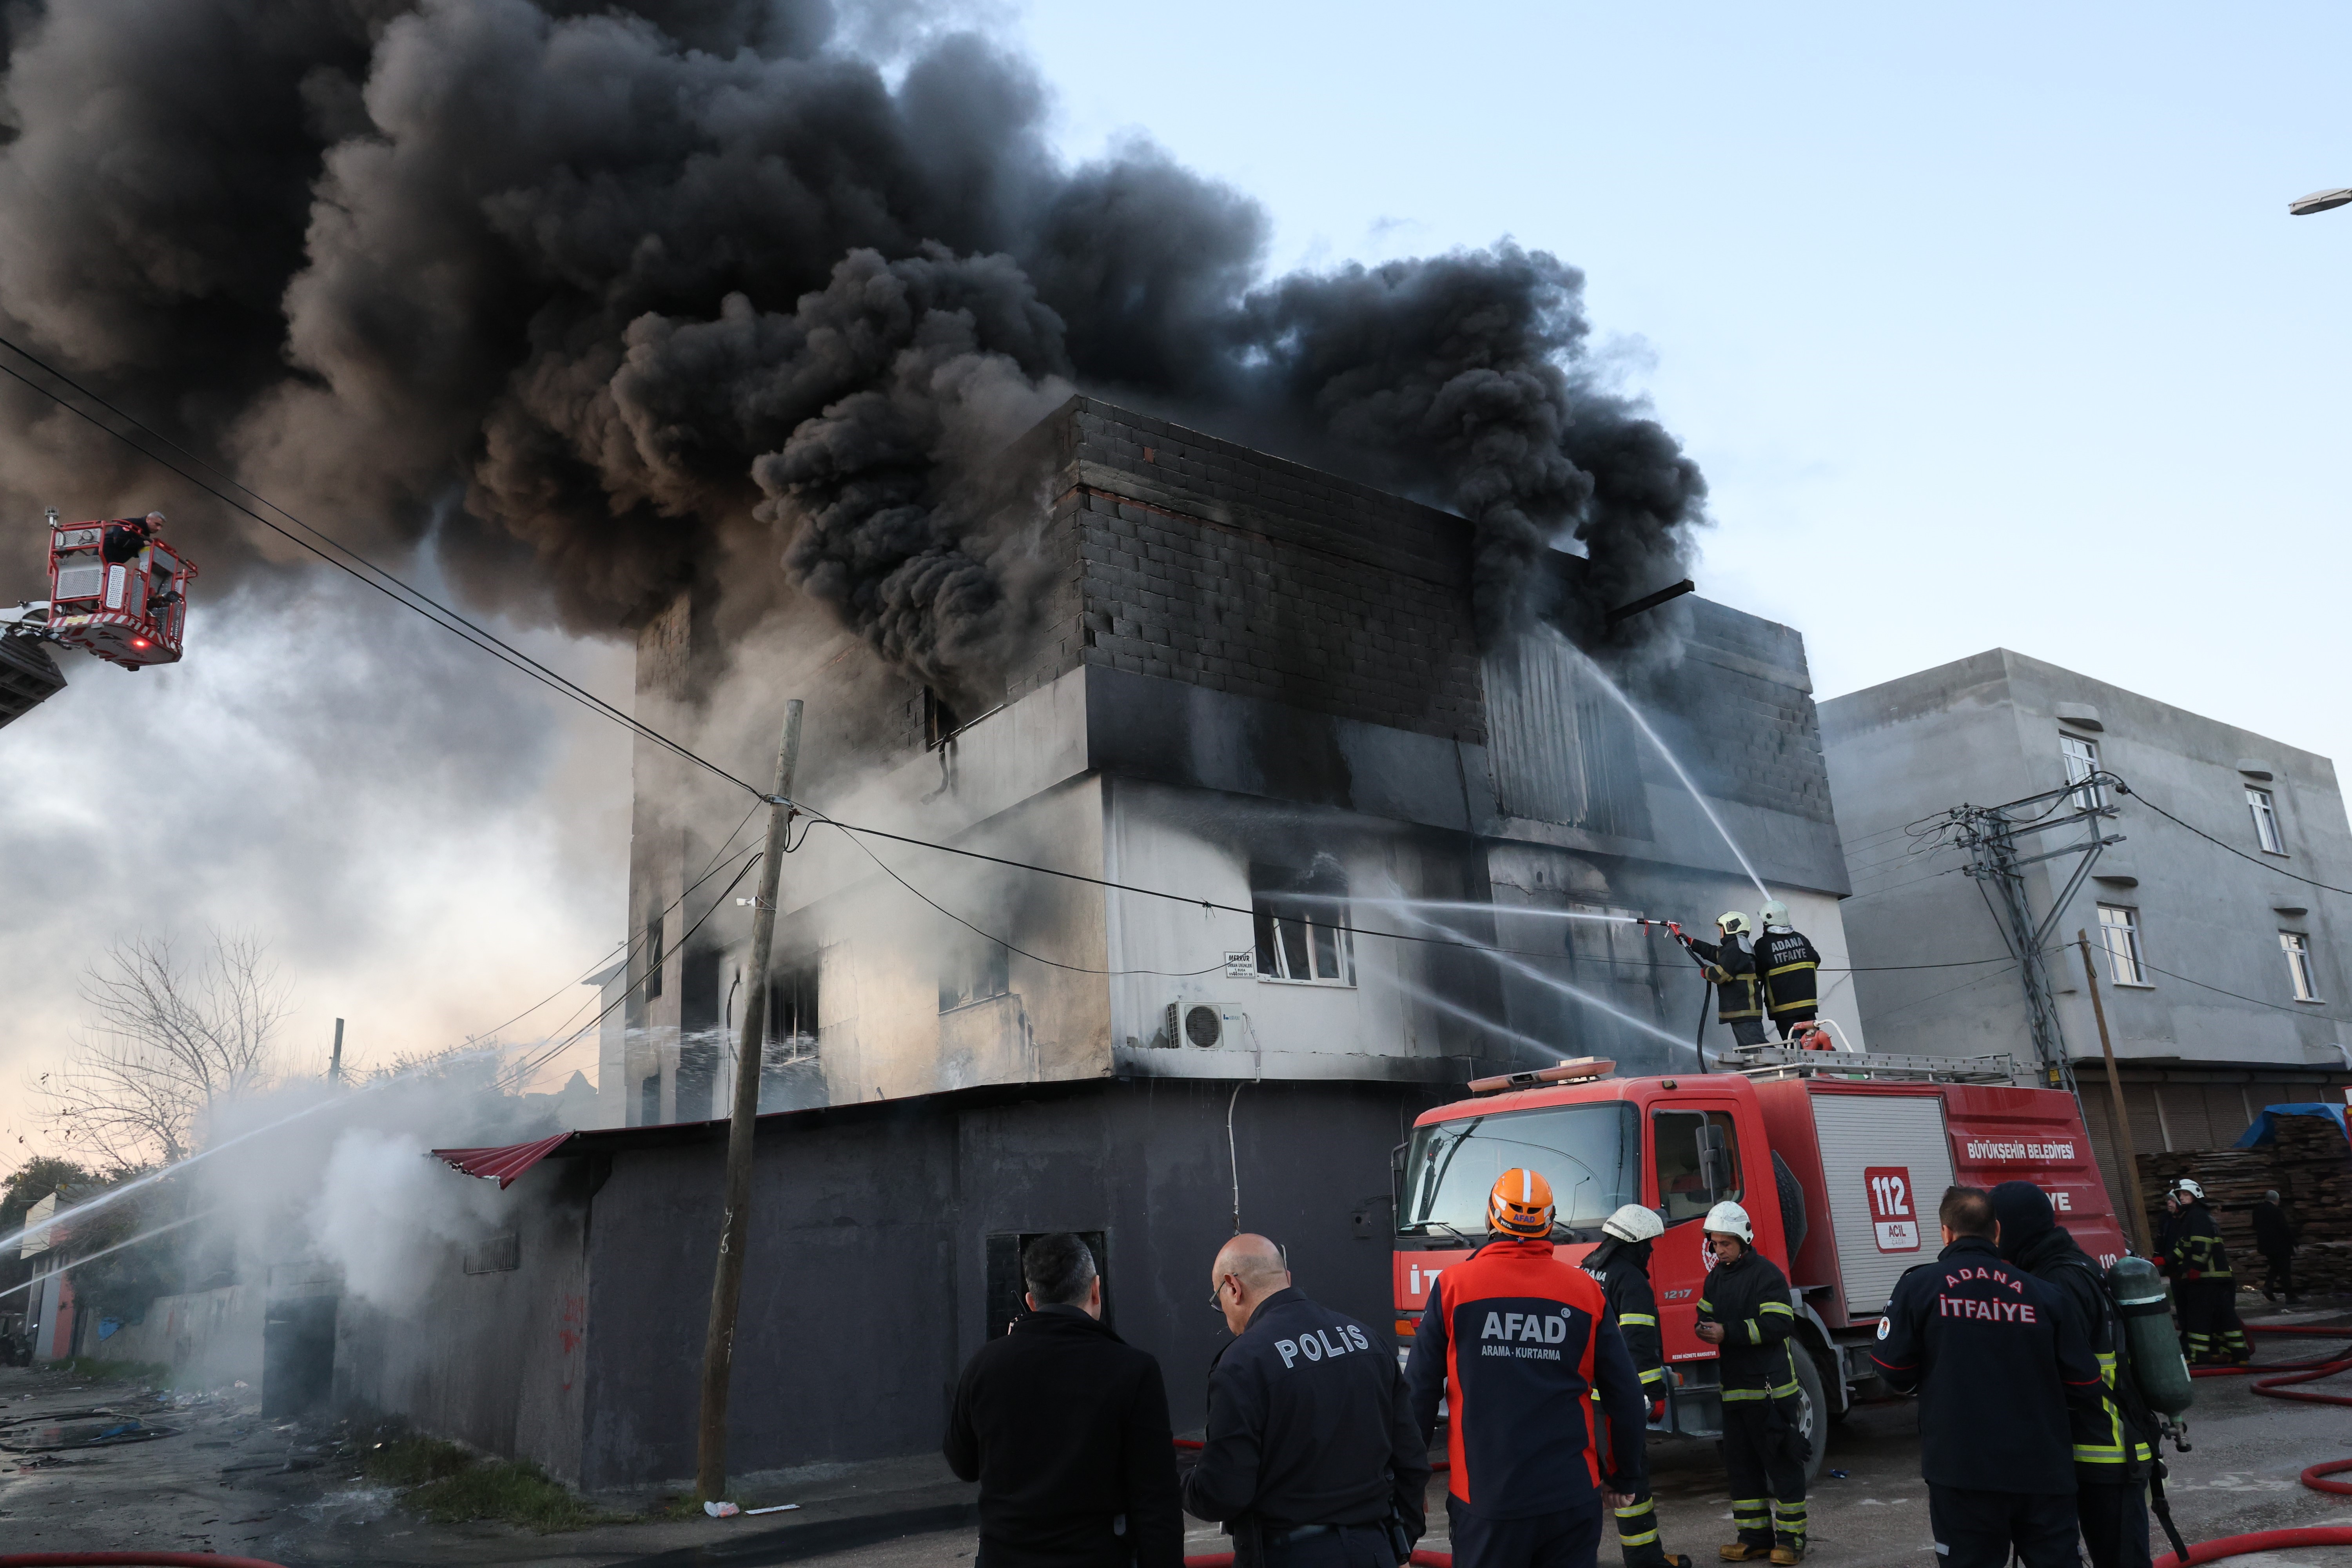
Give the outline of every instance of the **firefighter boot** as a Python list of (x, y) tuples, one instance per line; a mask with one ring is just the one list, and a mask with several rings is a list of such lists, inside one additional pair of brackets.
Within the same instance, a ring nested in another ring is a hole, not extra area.
[(1772, 1543), (1768, 1499), (1732, 1499), (1731, 1509), (1738, 1538), (1719, 1549), (1721, 1560), (1731, 1562), (1765, 1559), (1770, 1555)]
[(1790, 1568), (1803, 1560), (1806, 1548), (1807, 1505), (1802, 1501), (1787, 1505), (1775, 1500), (1773, 1506), (1775, 1541), (1769, 1554), (1771, 1563), (1781, 1568)]

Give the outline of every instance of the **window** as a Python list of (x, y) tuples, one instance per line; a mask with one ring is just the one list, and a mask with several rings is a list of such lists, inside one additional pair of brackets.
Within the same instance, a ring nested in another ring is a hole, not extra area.
[(818, 967), (814, 958), (791, 968), (771, 971), (763, 1034), (762, 1062), (802, 1059), (817, 1054), (819, 1036)]
[(1660, 1111), (1654, 1114), (1654, 1157), (1662, 1220), (1668, 1226), (1704, 1216), (1717, 1201), (1738, 1201), (1741, 1194), (1738, 1142), (1731, 1113), (1722, 1110), (1705, 1111)]
[(2272, 792), (2249, 785), (2244, 792), (2253, 822), (2256, 840), (2261, 849), (2273, 855), (2285, 855), (2278, 817)]
[(979, 950), (957, 952), (949, 970), (940, 975), (939, 989), (939, 1009), (942, 1014), (980, 1002), (1009, 994), (1009, 952), (1002, 942), (990, 942)]
[(644, 995), (648, 1002), (663, 994), (663, 973), (665, 960), (663, 919), (658, 913), (648, 921), (646, 935), (646, 965)]
[(639, 1125), (656, 1125), (660, 1123), (661, 1077), (657, 1074), (642, 1079), (639, 1087)]
[(1594, 1230), (1621, 1205), (1639, 1201), (1638, 1131), (1632, 1106), (1616, 1101), (1463, 1117), (1416, 1129), (1406, 1162), (1398, 1229), (1405, 1235), (1482, 1238), (1487, 1234), (1486, 1205), (1492, 1184), (1507, 1170), (1522, 1167), (1537, 1170), (1552, 1185), (1557, 1229)]
[(2107, 804), (2103, 785), (2085, 783), (2099, 771), (2099, 756), (2096, 742), (2078, 736), (2061, 734), (2061, 749), (2068, 784), (2085, 785), (2075, 791), (2071, 799), (2072, 805), (2078, 810), (2103, 809)]
[(2106, 952), (2112, 982), (2126, 985), (2146, 985), (2144, 962), (2136, 910), (2126, 907), (2102, 904), (2097, 907), (2103, 944)]
[(1351, 931), (1348, 929), (1346, 879), (1336, 862), (1326, 855), (1306, 874), (1261, 867), (1252, 867), (1257, 972), (1259, 979), (1342, 985), (1353, 985)]
[(922, 691), (921, 705), (925, 744), (927, 749), (936, 749), (965, 726), (962, 719), (947, 699), (936, 690), (927, 687)]
[(2287, 961), (2295, 1000), (2302, 1002), (2320, 1001), (2311, 961), (2307, 936), (2302, 933), (2281, 931), (2280, 942)]

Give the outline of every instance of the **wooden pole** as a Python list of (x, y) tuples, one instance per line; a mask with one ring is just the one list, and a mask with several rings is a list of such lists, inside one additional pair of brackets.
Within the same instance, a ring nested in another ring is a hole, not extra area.
[(740, 1301), (749, 1228), (754, 1129), (760, 1090), (770, 962), (779, 893), (781, 866), (793, 812), (789, 805), (802, 725), (803, 702), (794, 699), (788, 703), (754, 912), (746, 998), (726, 1157), (724, 1205), (707, 1334), (701, 1389), (697, 1489), (698, 1501), (722, 1500), (726, 1479), (727, 1414), (730, 1389), (732, 1342)]
[(2078, 943), (2104, 1054), (2122, 1178), (2126, 1187), (2129, 1203), (2128, 1215), (2137, 1217), (2137, 1228), (2133, 1242), (2144, 1257), (2150, 1252), (2152, 1230), (2137, 1173), (2136, 1153), (2099, 986), (2085, 931), (2078, 927)]

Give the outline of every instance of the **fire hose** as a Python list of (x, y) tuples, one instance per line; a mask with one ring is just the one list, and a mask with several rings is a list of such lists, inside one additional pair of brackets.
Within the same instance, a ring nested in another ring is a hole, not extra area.
[[(2152, 1568), (2182, 1568), (2258, 1552), (2325, 1545), (2352, 1545), (2352, 1526), (2307, 1526), (2245, 1533), (2190, 1545), (2185, 1557), (2175, 1551), (2157, 1558)], [(2352, 1395), (2316, 1393), (2290, 1387), (2352, 1370), (2352, 1346), (2338, 1359), (2193, 1369), (2192, 1377), (2252, 1376), (2253, 1392), (2263, 1396), (2317, 1404), (2352, 1405)], [(2352, 1484), (2325, 1479), (2326, 1476), (2352, 1469), (2352, 1458), (2313, 1465), (2301, 1472), (2301, 1484), (2318, 1491), (2352, 1496)], [(2248, 1331), (2254, 1334), (2295, 1335), (2344, 1341), (2347, 1336), (2342, 1329), (2254, 1326)]]

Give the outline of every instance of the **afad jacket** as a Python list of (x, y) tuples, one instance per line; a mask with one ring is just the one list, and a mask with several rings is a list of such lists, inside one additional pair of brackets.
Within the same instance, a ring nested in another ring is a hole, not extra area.
[[(1646, 1487), (1643, 1444), (1647, 1411), (1642, 1386), (1601, 1284), (1586, 1272), (1557, 1259), (1549, 1241), (1505, 1238), (1491, 1241), (1439, 1276), (1417, 1331), (1406, 1372), (1410, 1403), (1423, 1436), (1433, 1435), (1441, 1396), (1447, 1402), (1451, 1496), (1485, 1518), (1515, 1519), (1599, 1506), (1603, 1489), (1636, 1494)], [(1607, 1417), (1608, 1441), (1598, 1430), (1595, 1393), (1598, 1415)]]

